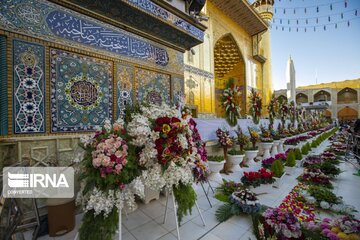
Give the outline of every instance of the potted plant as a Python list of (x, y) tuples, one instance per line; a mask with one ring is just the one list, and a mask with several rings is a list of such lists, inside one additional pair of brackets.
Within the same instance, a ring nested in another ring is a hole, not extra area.
[(285, 166), (285, 171), (287, 175), (292, 175), (295, 169), (296, 163), (295, 155), (294, 151), (290, 151), (287, 156)]
[(221, 182), (222, 176), (221, 178), (220, 171), (223, 169), (225, 161), (223, 156), (208, 156), (208, 164), (210, 172), (211, 172), (208, 178), (210, 180), (212, 180), (217, 182)]
[(236, 149), (231, 149), (228, 153), (227, 158), (228, 156), (228, 162), (230, 166), (230, 171), (234, 172), (238, 172), (241, 171), (240, 164), (242, 162), (245, 155), (244, 156), (244, 151), (234, 150)]
[(272, 172), (262, 167), (259, 171), (255, 172), (244, 172), (244, 174), (242, 178), (241, 177), (241, 181), (245, 187), (247, 187), (252, 191), (257, 194), (269, 192), (270, 189), (272, 185), (271, 185), (274, 181), (273, 174)]
[(285, 176), (284, 168), (283, 164), (281, 160), (276, 160), (272, 163), (271, 170), (274, 174), (275, 182), (273, 184), (274, 187), (279, 188), (281, 186), (283, 177)]
[(218, 136), (218, 141), (223, 149), (223, 151), (225, 162), (224, 166), (222, 170), (223, 173), (227, 174), (232, 171), (230, 171), (230, 164), (228, 163), (227, 154), (228, 148), (232, 146), (233, 142), (232, 138), (231, 138), (228, 130), (226, 129), (224, 129), (218, 128), (216, 132), (217, 138)]
[(261, 137), (260, 135), (261, 144), (263, 151), (263, 159), (269, 158), (270, 156), (270, 150), (273, 144), (273, 139), (269, 130), (264, 128), (261, 124), (260, 128), (261, 130)]
[(254, 159), (257, 155), (258, 153), (258, 149), (256, 146), (257, 141), (258, 143), (259, 137), (259, 136), (257, 132), (252, 128), (248, 127), (249, 135), (249, 141), (251, 142), (251, 146), (247, 145), (249, 146), (245, 149), (245, 156), (247, 160), (246, 163), (250, 165), (254, 165), (255, 163)]
[(296, 137), (291, 137), (293, 138), (289, 138), (284, 141), (284, 145), (285, 151), (289, 150), (290, 149), (294, 149), (297, 145), (299, 143), (299, 139)]
[(294, 151), (296, 160), (301, 160), (302, 159), (302, 155), (300, 149), (299, 148), (295, 148), (295, 150)]

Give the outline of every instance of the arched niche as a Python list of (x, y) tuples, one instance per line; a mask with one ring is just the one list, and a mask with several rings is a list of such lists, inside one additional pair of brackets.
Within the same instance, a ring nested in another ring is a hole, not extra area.
[(337, 102), (338, 104), (342, 104), (357, 103), (358, 102), (358, 98), (357, 91), (355, 89), (349, 88), (348, 87), (343, 89), (337, 93)]
[(306, 94), (302, 93), (298, 93), (296, 96), (296, 103), (298, 104), (307, 103), (308, 101), (308, 96)]
[(353, 120), (358, 118), (358, 111), (350, 107), (346, 106), (347, 107), (342, 108), (338, 113), (337, 115), (339, 120)]
[(215, 105), (216, 115), (219, 117), (223, 117), (225, 112), (220, 99), (227, 82), (231, 78), (236, 79), (236, 84), (240, 87), (241, 91), (241, 114), (244, 115), (246, 110), (246, 87), (245, 68), (245, 64), (243, 56), (233, 36), (229, 33), (220, 38), (215, 44), (214, 49), (214, 57), (215, 79)]
[(318, 91), (318, 92), (314, 94), (314, 102), (327, 101), (331, 101), (331, 94), (327, 91), (325, 90), (322, 90)]

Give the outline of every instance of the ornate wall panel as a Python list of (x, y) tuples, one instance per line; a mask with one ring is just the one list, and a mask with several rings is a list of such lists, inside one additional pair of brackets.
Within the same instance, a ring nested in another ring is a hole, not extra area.
[(8, 131), (8, 104), (7, 97), (8, 99), (7, 92), (7, 71), (6, 56), (7, 58), (6, 49), (6, 37), (4, 36), (0, 36), (0, 113), (1, 111), (0, 118), (0, 136), (2, 136), (7, 135)]
[(117, 92), (117, 118), (121, 117), (123, 114), (124, 109), (126, 105), (132, 105), (133, 103), (133, 96), (134, 74), (134, 67), (132, 66), (118, 63), (117, 66), (116, 76), (117, 78), (116, 84)]
[(184, 77), (177, 76), (173, 76), (172, 79), (171, 84), (172, 82), (172, 92), (173, 100), (172, 100), (174, 104), (177, 104), (181, 97), (182, 98), (184, 95)]
[[(1, 3), (0, 14), (0, 27), (8, 30), (42, 38), (48, 41), (54, 41), (79, 47), (85, 47), (94, 49), (118, 57), (136, 62), (141, 62), (150, 66), (164, 68), (171, 70), (169, 63), (172, 65), (179, 65), (178, 59), (174, 56), (180, 52), (164, 47), (158, 46), (152, 42), (123, 30), (78, 13), (43, 0), (38, 0), (34, 1), (28, 0), (9, 0)], [(171, 54), (172, 60), (168, 61)]]
[(39, 45), (18, 40), (13, 40), (13, 89), (14, 93), (13, 98), (13, 118), (14, 132), (15, 134), (22, 133), (41, 133), (45, 132), (45, 108), (44, 104), (45, 94), (45, 82), (44, 71), (45, 67), (44, 64), (45, 60), (44, 55), (44, 46)]
[(137, 67), (135, 73), (137, 94), (136, 99), (139, 102), (144, 102), (158, 104), (165, 103), (170, 104), (171, 98), (170, 89), (171, 91), (170, 82), (170, 75), (165, 74), (152, 71), (138, 68)]
[(50, 61), (51, 101), (51, 132), (58, 132), (91, 131), (98, 126), (103, 124), (104, 120), (108, 118), (112, 120), (112, 86), (113, 78), (112, 74), (113, 66), (112, 62), (90, 57), (80, 55), (56, 49), (50, 49)]

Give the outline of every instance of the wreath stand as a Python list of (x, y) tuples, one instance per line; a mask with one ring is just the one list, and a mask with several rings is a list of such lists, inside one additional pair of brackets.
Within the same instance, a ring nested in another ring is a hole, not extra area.
[[(180, 236), (179, 225), (177, 217), (177, 208), (174, 194), (167, 192), (166, 201), (165, 212), (163, 222), (163, 224), (165, 224), (167, 216), (168, 205), (169, 195), (171, 195), (173, 205), (175, 213), (174, 216), (175, 216), (175, 220), (177, 233), (177, 239), (180, 240)], [(205, 222), (199, 207), (197, 201), (195, 201), (195, 205), (202, 221), (204, 226), (206, 226)], [(121, 240), (120, 238), (119, 240)]]
[(211, 189), (214, 194), (214, 192), (213, 187), (211, 185), (209, 180), (208, 180), (205, 182), (209, 185), (208, 186), (207, 192), (204, 187), (203, 182), (200, 182), (200, 184), (204, 192), (208, 202), (209, 202), (210, 207), (212, 208), (212, 205), (208, 195), (209, 193), (209, 189)]

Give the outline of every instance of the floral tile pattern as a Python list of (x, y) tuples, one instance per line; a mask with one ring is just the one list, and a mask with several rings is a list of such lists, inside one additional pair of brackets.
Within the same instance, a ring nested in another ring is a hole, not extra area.
[(44, 48), (43, 46), (17, 40), (13, 40), (13, 46), (13, 87), (14, 91), (13, 102), (14, 102), (13, 107), (14, 131), (15, 134), (22, 133), (41, 133), (45, 132), (45, 114), (44, 97), (45, 93), (44, 62)]
[(51, 94), (51, 132), (58, 132), (89, 131), (93, 130), (98, 126), (103, 125), (104, 119), (112, 119), (112, 88), (113, 76), (112, 74), (113, 66), (112, 62), (90, 57), (80, 55), (56, 49), (50, 49), (51, 62), (50, 66)]
[(160, 73), (148, 70), (142, 69), (137, 68), (135, 75), (136, 80), (137, 96), (136, 98), (139, 103), (144, 102), (156, 104), (160, 105), (163, 103), (170, 104), (171, 97), (170, 90), (171, 89), (170, 84), (170, 75)]

